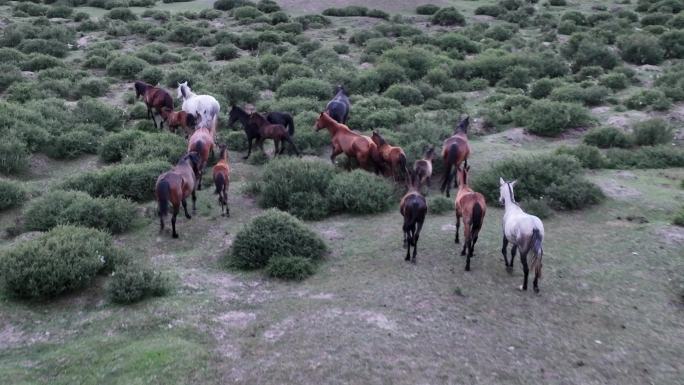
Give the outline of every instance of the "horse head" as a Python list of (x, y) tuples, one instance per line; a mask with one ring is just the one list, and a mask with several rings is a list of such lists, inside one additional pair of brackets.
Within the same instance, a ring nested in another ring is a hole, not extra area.
[(374, 130), (373, 129), (371, 138), (374, 143), (379, 147), (385, 144), (386, 144), (386, 142), (382, 136), (381, 136), (377, 130)]
[(499, 204), (505, 205), (507, 195), (512, 203), (516, 203), (514, 195), (513, 188), (517, 182), (517, 179), (510, 182), (506, 182), (501, 176), (500, 179), (500, 189)]
[(470, 119), (468, 115), (465, 118), (460, 121), (455, 130), (454, 133), (462, 132), (466, 134), (470, 123)]
[(343, 85), (339, 84), (335, 87), (335, 95), (337, 95), (341, 93), (345, 96), (349, 96), (347, 91)]
[(190, 89), (187, 84), (189, 83), (186, 81), (182, 83), (178, 83), (177, 94), (177, 98), (182, 99), (186, 99), (188, 95), (188, 91), (190, 91)]
[(433, 145), (428, 146), (425, 151), (424, 159), (432, 160), (432, 159), (434, 155), (435, 146)]
[(136, 93), (136, 99), (137, 99), (145, 93), (147, 86), (144, 82), (140, 81), (135, 81), (134, 86)]

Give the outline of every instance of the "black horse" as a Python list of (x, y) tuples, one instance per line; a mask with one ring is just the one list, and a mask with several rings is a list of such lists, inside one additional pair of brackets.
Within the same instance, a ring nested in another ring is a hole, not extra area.
[[(252, 143), (255, 140), (259, 141), (260, 137), (259, 132), (259, 127), (250, 123), (250, 114), (238, 106), (232, 105), (229, 114), (228, 126), (232, 126), (235, 122), (239, 121), (243, 126), (249, 144), (248, 153), (243, 159), (248, 159), (251, 153)], [(287, 128), (289, 136), (293, 137), (295, 129), (293, 117), (287, 113), (274, 111), (267, 114), (266, 119), (272, 124), (279, 124)]]
[(338, 85), (335, 89), (335, 94), (332, 100), (327, 103), (325, 112), (332, 118), (339, 123), (346, 125), (351, 105), (349, 100), (347, 91), (342, 85)]

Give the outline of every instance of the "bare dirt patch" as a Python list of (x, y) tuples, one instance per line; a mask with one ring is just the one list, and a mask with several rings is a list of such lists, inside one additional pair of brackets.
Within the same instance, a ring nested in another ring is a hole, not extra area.
[(670, 225), (659, 229), (658, 232), (667, 244), (684, 244), (684, 227)]
[(640, 196), (642, 194), (638, 190), (620, 184), (617, 180), (613, 179), (608, 179), (606, 180), (600, 180), (596, 181), (597, 184), (606, 195), (612, 198), (620, 199), (623, 198), (631, 198)]

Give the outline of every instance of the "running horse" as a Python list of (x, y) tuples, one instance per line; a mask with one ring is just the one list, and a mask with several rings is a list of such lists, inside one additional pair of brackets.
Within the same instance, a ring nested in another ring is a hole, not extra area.
[(212, 125), (208, 127), (202, 126), (196, 129), (190, 137), (188, 141), (188, 152), (193, 151), (197, 153), (200, 159), (199, 162), (199, 173), (197, 183), (197, 190), (202, 190), (202, 179), (206, 165), (208, 164), (209, 155), (214, 153), (215, 140), (216, 120), (215, 118)]
[[(420, 181), (415, 172), (411, 170), (407, 170), (407, 191), (400, 201), (400, 212), (404, 219), (402, 228), (404, 235), (404, 247), (408, 250), (404, 261), (411, 261), (416, 264), (417, 244), (427, 211), (427, 203), (424, 196), (420, 192)], [(411, 257), (411, 246), (413, 246), (413, 254)]]
[[(173, 111), (173, 100), (168, 92), (160, 88), (155, 87), (142, 81), (135, 81), (134, 86), (136, 93), (136, 99), (142, 98), (147, 108), (147, 117), (152, 119), (155, 128), (157, 128), (157, 124), (152, 109), (156, 110), (157, 114), (161, 116), (164, 108), (167, 108)], [(160, 129), (163, 128), (163, 117), (160, 121)]]
[(221, 207), (221, 215), (230, 217), (230, 211), (228, 205), (228, 200), (227, 191), (229, 186), (231, 169), (228, 157), (229, 157), (227, 148), (225, 144), (219, 145), (220, 151), (219, 160), (212, 170), (213, 178), (215, 186), (215, 194), (218, 194), (218, 201)]
[(196, 117), (184, 111), (174, 111), (166, 107), (164, 107), (161, 114), (162, 118), (162, 121), (166, 122), (169, 129), (172, 133), (175, 133), (177, 128), (182, 127), (184, 131), (186, 139), (192, 134), (196, 125)]
[(468, 184), (468, 173), (471, 166), (467, 166), (462, 169), (457, 169), (457, 174), (458, 190), (455, 200), (456, 222), (455, 243), (459, 244), (459, 233), (460, 223), (462, 219), (464, 230), (464, 243), (461, 255), (466, 257), (466, 263), (465, 270), (470, 272), (470, 261), (473, 256), (475, 244), (477, 243), (479, 233), (482, 227), (486, 211), (486, 204), (484, 196), (480, 193), (473, 190)]
[(272, 124), (262, 115), (257, 112), (253, 112), (250, 116), (249, 120), (249, 124), (252, 125), (258, 129), (259, 138), (256, 142), (263, 152), (263, 142), (267, 139), (273, 139), (275, 148), (274, 157), (284, 152), (285, 148), (284, 142), (288, 142), (299, 157), (300, 154), (291, 138), (287, 129), (282, 124)]
[(426, 185), (427, 189), (426, 191), (426, 195), (428, 194), (430, 189), (431, 183), (431, 179), (433, 168), (432, 163), (434, 156), (434, 145), (430, 145), (425, 151), (423, 158), (415, 161), (414, 164), (414, 168), (417, 176), (420, 180), (421, 185)]
[(346, 90), (342, 85), (338, 85), (335, 89), (335, 94), (332, 100), (330, 100), (326, 106), (325, 111), (329, 116), (337, 122), (342, 124), (346, 124), (348, 119), (351, 104), (349, 100), (348, 94)]
[(450, 196), (450, 186), (451, 180), (455, 177), (452, 173), (452, 168), (457, 170), (462, 162), (467, 167), (467, 162), (470, 152), (470, 148), (467, 135), (467, 132), (469, 124), (469, 117), (465, 117), (456, 127), (452, 136), (443, 141), (442, 155), (444, 160), (445, 170), (440, 190), (443, 192), (446, 191), (446, 197)]
[(334, 165), (336, 156), (343, 153), (348, 157), (356, 159), (361, 168), (368, 170), (371, 164), (374, 166), (376, 174), (381, 172), (383, 168), (382, 158), (376, 144), (367, 136), (362, 135), (355, 132), (345, 125), (337, 122), (325, 112), (322, 112), (315, 123), (315, 130), (327, 129), (331, 136), (332, 146), (332, 153), (330, 157), (331, 161)]
[(159, 176), (155, 186), (155, 197), (158, 203), (158, 213), (160, 220), (160, 232), (163, 231), (165, 226), (164, 219), (168, 213), (169, 203), (171, 203), (173, 210), (171, 222), (172, 226), (172, 238), (178, 238), (178, 234), (176, 230), (176, 219), (181, 205), (183, 206), (184, 212), (187, 219), (191, 219), (191, 215), (188, 212), (186, 200), (188, 196), (192, 196), (193, 212), (196, 210), (196, 197), (195, 192), (196, 182), (199, 172), (199, 158), (197, 153), (193, 152), (189, 152), (182, 157), (175, 167)]
[(177, 93), (177, 97), (183, 101), (182, 110), (194, 116), (199, 116), (199, 121), (197, 125), (207, 127), (211, 125), (217, 126), (217, 120), (220, 113), (220, 106), (218, 102), (213, 96), (207, 95), (198, 95), (193, 92), (186, 82), (178, 83)]
[[(256, 139), (258, 143), (260, 138), (259, 133), (259, 129), (256, 125), (249, 123), (250, 114), (242, 108), (232, 104), (229, 114), (228, 127), (232, 126), (234, 123), (239, 121), (241, 123), (246, 134), (249, 146), (247, 155), (242, 159), (248, 159), (251, 153), (252, 146), (252, 142)], [(266, 115), (266, 119), (273, 124), (279, 124), (287, 128), (289, 136), (292, 137), (295, 131), (294, 120), (290, 114), (283, 112), (272, 111)]]
[(397, 181), (397, 173), (402, 175), (407, 172), (407, 162), (405, 153), (401, 147), (393, 146), (389, 145), (379, 132), (374, 130), (372, 134), (371, 138), (376, 145), (385, 164), (385, 165), (389, 165), (389, 171), (394, 180)]

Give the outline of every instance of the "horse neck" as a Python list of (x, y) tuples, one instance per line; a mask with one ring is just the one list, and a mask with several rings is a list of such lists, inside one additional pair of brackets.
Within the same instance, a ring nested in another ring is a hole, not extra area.
[(523, 213), (523, 212), (519, 205), (511, 199), (511, 197), (506, 194), (504, 196), (504, 209), (505, 211), (504, 216), (514, 213)]

